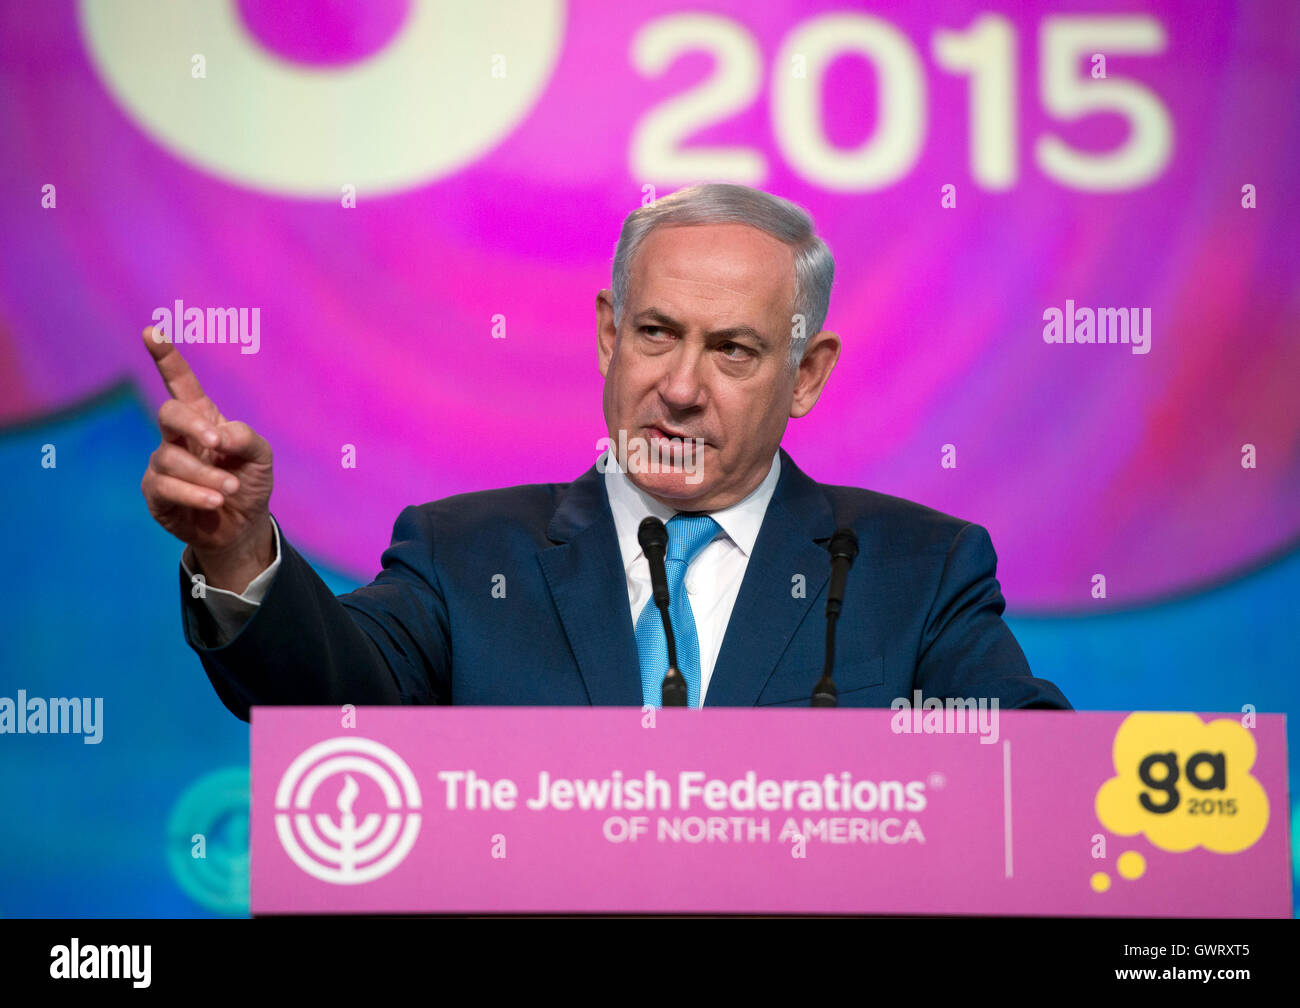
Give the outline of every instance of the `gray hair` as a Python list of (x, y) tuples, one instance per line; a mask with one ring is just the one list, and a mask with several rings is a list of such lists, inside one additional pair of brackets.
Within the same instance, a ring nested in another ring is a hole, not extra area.
[(779, 239), (793, 250), (795, 265), (793, 310), (804, 319), (803, 337), (796, 338), (793, 323), (791, 331), (790, 366), (798, 365), (810, 336), (822, 330), (827, 313), (834, 274), (834, 261), (828, 246), (815, 233), (812, 219), (806, 211), (790, 201), (750, 187), (728, 183), (708, 183), (685, 188), (630, 213), (624, 221), (613, 259), (612, 282), (614, 320), (618, 326), (628, 294), (631, 260), (649, 232), (659, 225), (749, 224)]

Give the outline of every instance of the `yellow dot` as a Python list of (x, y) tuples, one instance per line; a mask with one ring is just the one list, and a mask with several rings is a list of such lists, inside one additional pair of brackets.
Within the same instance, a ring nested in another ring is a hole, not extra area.
[(1110, 876), (1102, 872), (1096, 872), (1091, 877), (1090, 881), (1091, 887), (1094, 891), (1099, 893), (1108, 891), (1111, 884)]
[(1129, 851), (1121, 854), (1117, 860), (1117, 867), (1120, 875), (1126, 879), (1133, 880), (1141, 877), (1145, 873), (1146, 864), (1144, 856), (1137, 851)]

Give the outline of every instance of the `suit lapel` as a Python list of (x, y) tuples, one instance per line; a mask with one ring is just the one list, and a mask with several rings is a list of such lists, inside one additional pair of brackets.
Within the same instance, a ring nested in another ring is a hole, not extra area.
[(604, 476), (594, 466), (567, 487), (548, 528), (547, 535), (555, 545), (540, 550), (537, 556), (593, 706), (641, 705), (642, 697), (638, 658), (628, 602), (625, 573), (622, 568), (614, 524), (604, 486)]
[[(829, 559), (823, 544), (834, 533), (834, 517), (824, 493), (781, 450), (781, 477), (770, 501), (727, 628), (705, 700), (705, 706), (753, 706), (829, 576)], [(804, 598), (792, 598), (793, 578), (798, 573), (806, 579)], [(809, 669), (810, 692), (819, 670)]]

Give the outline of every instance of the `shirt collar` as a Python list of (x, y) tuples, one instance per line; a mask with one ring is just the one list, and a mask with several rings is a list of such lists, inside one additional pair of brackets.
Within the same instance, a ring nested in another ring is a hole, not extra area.
[[(636, 486), (611, 458), (605, 472), (605, 484), (625, 572), (643, 555), (637, 534), (641, 521), (649, 514), (666, 522), (676, 514), (675, 510), (662, 504)], [(749, 557), (752, 553), (769, 503), (780, 477), (779, 450), (774, 456), (767, 476), (746, 498), (727, 508), (709, 513), (731, 541)], [(606, 463), (607, 451), (598, 464), (598, 469)]]

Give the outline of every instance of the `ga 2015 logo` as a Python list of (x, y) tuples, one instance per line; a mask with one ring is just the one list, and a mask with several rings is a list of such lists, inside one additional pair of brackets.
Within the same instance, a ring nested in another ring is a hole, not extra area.
[(1250, 732), (1235, 720), (1219, 719), (1206, 723), (1191, 713), (1132, 713), (1116, 733), (1112, 754), (1116, 775), (1105, 782), (1096, 795), (1095, 808), (1099, 821), (1113, 833), (1127, 837), (1143, 832), (1154, 846), (1169, 851), (1186, 851), (1199, 846), (1220, 853), (1238, 852), (1252, 846), (1263, 834), (1269, 818), (1268, 798), (1262, 786), (1251, 774), (1257, 754), (1256, 743)]

